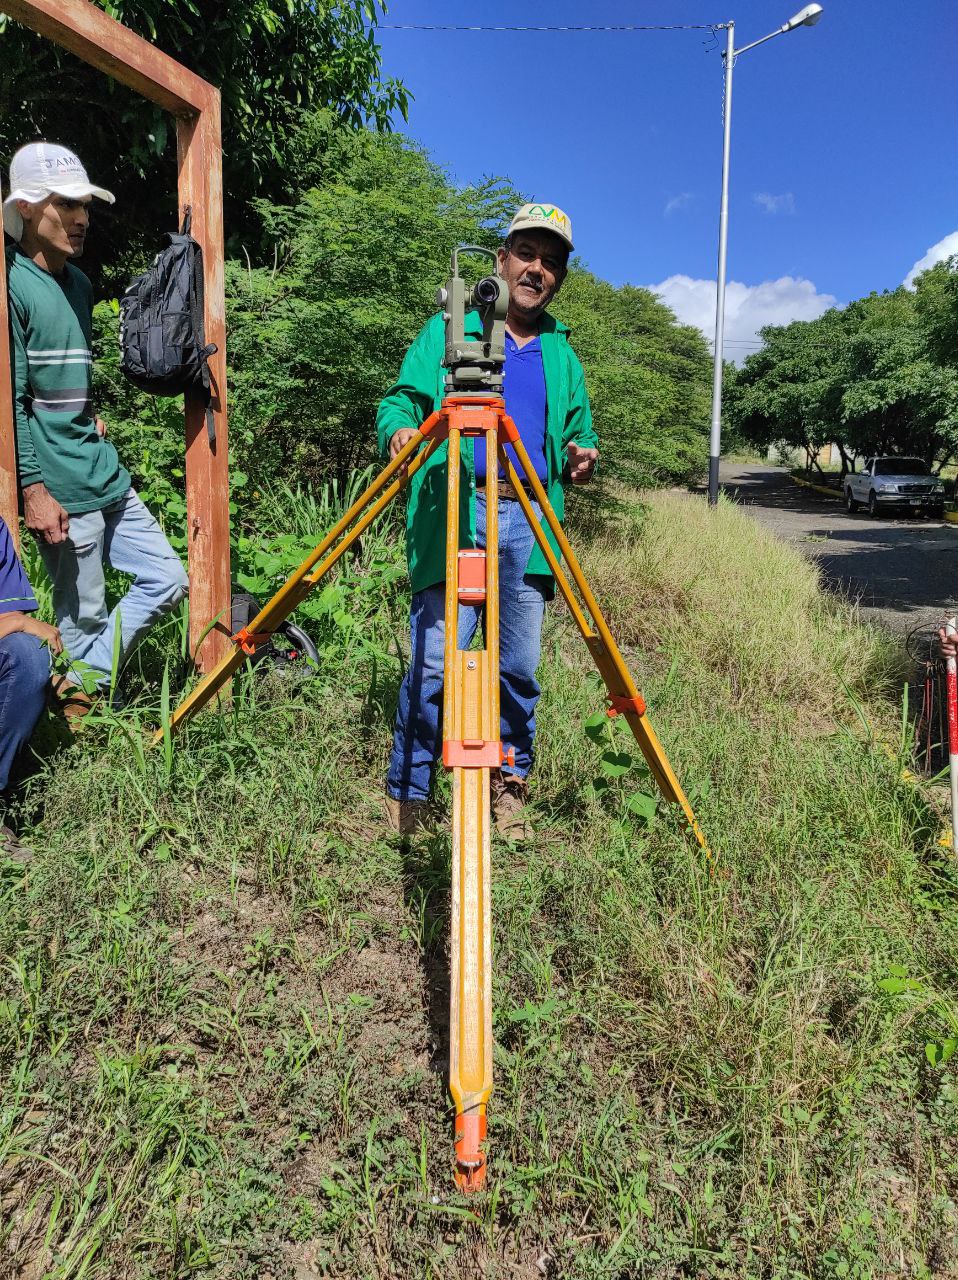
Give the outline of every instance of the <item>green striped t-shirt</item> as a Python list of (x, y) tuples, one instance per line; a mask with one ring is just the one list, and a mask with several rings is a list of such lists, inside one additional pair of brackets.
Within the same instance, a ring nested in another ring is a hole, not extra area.
[(87, 276), (67, 262), (60, 276), (47, 272), (15, 246), (6, 254), (19, 480), (22, 487), (41, 481), (69, 514), (79, 514), (104, 508), (124, 496), (132, 483), (112, 444), (97, 434), (91, 404), (92, 288)]

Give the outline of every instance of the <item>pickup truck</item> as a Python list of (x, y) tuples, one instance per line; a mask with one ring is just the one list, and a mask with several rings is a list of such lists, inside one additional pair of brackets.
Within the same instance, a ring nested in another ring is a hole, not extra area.
[(921, 458), (879, 456), (867, 459), (861, 472), (847, 474), (843, 483), (847, 510), (850, 514), (865, 506), (873, 517), (883, 510), (906, 509), (920, 513), (925, 512), (940, 519), (944, 511), (944, 486), (941, 480), (932, 474), (927, 464)]

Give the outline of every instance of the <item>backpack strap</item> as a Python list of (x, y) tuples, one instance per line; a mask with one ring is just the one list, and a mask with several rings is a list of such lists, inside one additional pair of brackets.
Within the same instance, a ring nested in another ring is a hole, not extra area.
[[(216, 440), (215, 427), (211, 404), (211, 392), (208, 358), (218, 350), (217, 345), (212, 343), (205, 344), (204, 305), (204, 280), (201, 248), (195, 240), (192, 258), (192, 286), (190, 291), (193, 329), (199, 349), (198, 354), (200, 360), (202, 385), (206, 398), (206, 422), (208, 438), (211, 449), (215, 447)], [(184, 234), (189, 234), (189, 225), (191, 217), (191, 210), (188, 206), (184, 218)]]

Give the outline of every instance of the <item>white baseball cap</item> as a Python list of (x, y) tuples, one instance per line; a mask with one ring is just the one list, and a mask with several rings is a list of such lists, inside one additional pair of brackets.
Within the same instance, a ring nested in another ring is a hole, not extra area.
[(508, 229), (507, 236), (522, 230), (543, 230), (552, 232), (566, 243), (570, 252), (574, 251), (571, 222), (567, 214), (556, 206), (544, 203), (528, 203), (521, 206), (514, 216)]
[(14, 202), (21, 200), (37, 204), (55, 193), (74, 199), (92, 195), (112, 204), (116, 200), (112, 193), (91, 183), (80, 159), (70, 149), (48, 142), (37, 142), (25, 145), (15, 154), (10, 164), (10, 193), (3, 202), (3, 224), (6, 231), (18, 243), (23, 233), (23, 222)]

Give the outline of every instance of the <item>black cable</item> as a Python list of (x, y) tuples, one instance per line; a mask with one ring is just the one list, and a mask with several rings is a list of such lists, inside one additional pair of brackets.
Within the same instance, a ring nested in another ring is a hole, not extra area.
[(705, 30), (713, 32), (721, 28), (715, 24), (668, 24), (572, 25), (483, 25), (378, 23), (376, 30), (486, 32), (556, 32), (567, 33), (590, 32), (615, 32)]

